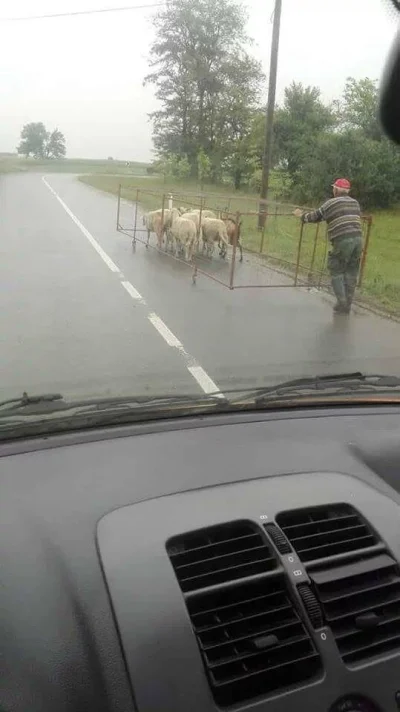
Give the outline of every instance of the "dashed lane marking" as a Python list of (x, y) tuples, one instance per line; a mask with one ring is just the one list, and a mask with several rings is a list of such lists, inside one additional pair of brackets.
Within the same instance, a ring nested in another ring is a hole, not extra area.
[[(147, 314), (147, 318), (169, 346), (176, 349), (181, 355), (186, 363), (186, 368), (204, 392), (207, 394), (213, 393), (216, 397), (224, 398), (223, 394), (215, 383), (194, 357), (186, 351), (182, 343), (173, 333), (164, 322), (156, 313), (151, 311)], [(97, 241), (74, 214), (58, 194), (43, 176), (42, 181), (55, 197), (95, 250), (110, 270), (118, 275), (122, 286), (132, 299), (144, 307), (148, 307), (146, 301), (136, 288), (125, 277), (121, 271), (113, 261), (102, 248)]]
[(74, 214), (65, 203), (44, 177), (41, 178), (43, 182), (56, 198), (73, 221), (77, 226), (112, 272), (119, 273), (119, 269), (112, 260), (101, 247), (95, 239)]

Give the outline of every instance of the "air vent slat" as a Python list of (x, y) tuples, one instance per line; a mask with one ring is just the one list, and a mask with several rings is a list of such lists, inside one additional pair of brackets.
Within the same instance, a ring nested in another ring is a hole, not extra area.
[(208, 529), (175, 538), (168, 543), (167, 549), (177, 577), (183, 591), (188, 592), (234, 580), (258, 575), (276, 568), (277, 564), (275, 557), (260, 529), (252, 524), (245, 522), (238, 522)]
[(254, 613), (258, 610), (265, 610), (265, 605), (268, 599), (269, 605), (273, 606), (273, 598), (276, 597), (276, 593), (272, 593), (243, 600), (239, 610), (235, 607), (238, 605), (234, 602), (205, 610), (201, 612), (192, 614), (192, 621), (197, 631), (201, 631), (214, 623), (218, 620), (228, 622), (241, 618), (244, 612), (248, 611)]
[(400, 575), (397, 564), (387, 553), (340, 566), (330, 566), (325, 570), (321, 570), (311, 573), (324, 613), (325, 619), (331, 629), (344, 662), (351, 664), (357, 663), (380, 653), (394, 651), (400, 647)]
[[(292, 602), (282, 573), (276, 572), (277, 564), (266, 537), (255, 524), (238, 522), (175, 538), (167, 544), (167, 549), (186, 600), (186, 604), (213, 695), (218, 705), (227, 706), (303, 682), (316, 676), (321, 671), (321, 661), (310, 636)], [(248, 576), (256, 572), (259, 574), (256, 580), (249, 580)]]
[(292, 542), (294, 547), (302, 561), (310, 561), (345, 553), (349, 553), (355, 550), (373, 546), (374, 540), (372, 536), (369, 536), (357, 539), (349, 539), (345, 541), (327, 543), (323, 545), (318, 545), (311, 548), (303, 548), (297, 546), (296, 542)]
[(219, 571), (233, 566), (237, 566), (243, 563), (245, 564), (254, 561), (255, 552), (259, 554), (259, 560), (273, 559), (268, 550), (265, 546), (256, 546), (252, 549), (237, 551), (234, 553), (220, 555), (205, 559), (195, 562), (191, 562), (183, 565), (174, 563), (175, 569), (178, 575), (184, 579), (186, 572), (190, 572), (192, 577), (213, 571)]
[[(268, 559), (262, 559), (242, 564), (238, 566), (227, 567), (218, 571), (213, 571), (196, 576), (182, 578), (180, 582), (183, 591), (190, 591), (199, 589), (226, 582), (259, 574), (269, 570), (271, 568), (275, 568), (275, 561)], [(266, 566), (270, 561), (273, 566)]]
[[(210, 669), (214, 669), (219, 666), (232, 661), (238, 662), (246, 660), (256, 656), (260, 657), (260, 652), (254, 649), (255, 646), (248, 645), (246, 650), (245, 646), (235, 646), (227, 644), (223, 650), (207, 650), (204, 654), (210, 668)], [(277, 650), (281, 650), (288, 646), (293, 646), (294, 644), (308, 640), (307, 635), (299, 635), (290, 638), (290, 639), (287, 643), (283, 642), (280, 645), (268, 650), (268, 654), (272, 657)], [(290, 656), (286, 656), (287, 660)]]
[[(240, 631), (235, 633), (231, 631), (226, 630), (226, 638), (218, 631), (219, 635), (211, 636), (208, 639), (202, 635), (198, 635), (198, 639), (203, 650), (206, 651), (227, 645), (235, 644), (242, 641), (249, 640), (253, 640), (252, 636), (258, 637), (268, 635), (272, 632), (277, 635), (278, 631), (281, 638), (285, 638), (291, 635), (295, 634), (296, 630), (302, 630), (302, 624), (295, 622), (286, 622), (274, 624), (271, 622), (265, 627), (262, 625), (262, 621), (257, 620), (253, 620), (253, 627), (249, 626), (246, 632), (240, 633)], [(221, 632), (225, 632), (224, 628)]]
[(281, 513), (276, 520), (289, 541), (303, 562), (307, 562), (340, 554), (344, 554), (374, 546), (377, 537), (367, 523), (349, 504), (338, 504), (297, 510)]
[[(313, 661), (314, 665), (318, 660), (318, 654), (311, 652), (306, 655), (292, 655), (290, 660), (262, 666), (258, 669), (254, 670), (248, 670), (246, 676), (249, 681), (253, 682), (251, 678), (259, 675), (263, 675), (263, 688), (265, 685), (265, 674), (280, 673), (284, 676), (287, 674), (289, 667), (291, 674), (294, 667), (300, 666), (308, 661)], [(221, 687), (230, 685), (234, 682), (239, 682), (243, 685), (243, 675), (239, 672), (235, 674), (232, 670), (230, 677), (226, 675), (226, 669), (224, 672), (220, 670), (221, 678), (220, 680), (214, 673), (213, 677), (215, 684)], [(279, 681), (278, 677), (276, 687), (270, 686), (274, 689), (287, 686), (287, 678)], [(298, 670), (294, 681), (299, 682), (303, 680), (305, 671)], [(238, 699), (247, 699), (241, 695)]]
[(250, 626), (252, 621), (254, 620), (257, 627), (261, 616), (265, 620), (266, 618), (270, 618), (276, 622), (284, 617), (286, 613), (291, 611), (291, 606), (287, 603), (283, 603), (282, 605), (266, 610), (265, 609), (255, 612), (248, 608), (245, 603), (243, 608), (243, 612), (239, 613), (235, 619), (227, 619), (220, 621), (220, 617), (216, 618), (215, 623), (199, 629), (195, 623), (195, 629), (197, 633), (202, 635), (211, 630), (216, 631), (220, 628), (229, 628), (230, 631), (242, 626), (245, 619), (246, 625)]
[(216, 551), (221, 555), (233, 553), (239, 550), (243, 550), (248, 549), (254, 541), (256, 546), (260, 541), (260, 534), (252, 532), (248, 534), (234, 539), (230, 539), (193, 548), (187, 551), (172, 553), (170, 555), (171, 560), (173, 560), (174, 566), (179, 566), (213, 557)]
[[(400, 594), (397, 589), (393, 594), (386, 597), (384, 593), (377, 598), (372, 598), (368, 605), (366, 599), (362, 598), (358, 606), (353, 605), (349, 605), (345, 597), (341, 597), (341, 605), (337, 607), (337, 612), (331, 609), (326, 606), (325, 609), (327, 611), (326, 618), (328, 624), (332, 621), (339, 621), (348, 617), (362, 614), (371, 610), (371, 606), (373, 606), (375, 612), (383, 606), (385, 609), (390, 606), (400, 604)], [(346, 608), (343, 610), (343, 603), (346, 602)]]

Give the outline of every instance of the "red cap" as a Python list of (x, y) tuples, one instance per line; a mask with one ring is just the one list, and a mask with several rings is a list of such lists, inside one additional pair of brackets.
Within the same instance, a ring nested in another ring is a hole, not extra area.
[(351, 186), (350, 182), (346, 179), (344, 178), (340, 178), (336, 180), (332, 186), (333, 187), (341, 188), (343, 189), (350, 190)]

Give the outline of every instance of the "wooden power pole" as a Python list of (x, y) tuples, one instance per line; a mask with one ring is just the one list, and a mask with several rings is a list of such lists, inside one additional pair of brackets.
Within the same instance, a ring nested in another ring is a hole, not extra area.
[(274, 13), (270, 62), (269, 83), (267, 109), (266, 114), (266, 124), (261, 189), (260, 198), (259, 229), (264, 227), (266, 219), (267, 206), (266, 201), (268, 196), (269, 182), (269, 178), (272, 155), (273, 125), (276, 91), (279, 44), (281, 14), (282, 6), (282, 0), (275, 0), (275, 6)]

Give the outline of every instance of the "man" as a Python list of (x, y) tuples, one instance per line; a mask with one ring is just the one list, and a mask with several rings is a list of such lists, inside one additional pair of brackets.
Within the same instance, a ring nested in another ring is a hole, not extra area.
[(362, 236), (361, 211), (359, 203), (349, 195), (351, 187), (350, 182), (344, 178), (340, 178), (332, 185), (334, 197), (328, 200), (316, 211), (305, 213), (300, 209), (296, 209), (293, 214), (305, 223), (314, 223), (326, 220), (328, 231), (328, 237), (331, 243), (332, 247), (328, 257), (328, 267), (331, 277), (332, 287), (338, 303), (334, 306), (335, 313), (346, 314), (350, 312), (356, 286), (363, 246)]

